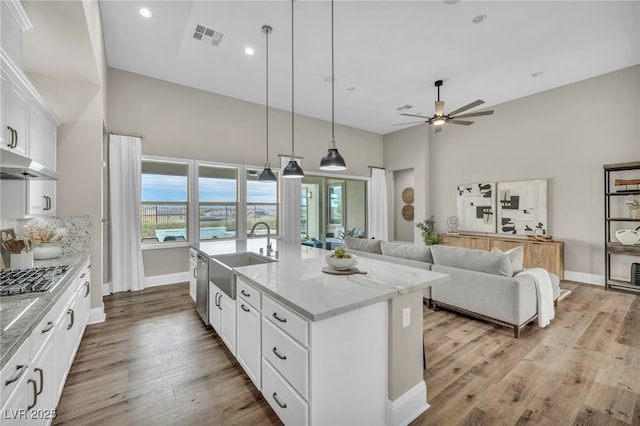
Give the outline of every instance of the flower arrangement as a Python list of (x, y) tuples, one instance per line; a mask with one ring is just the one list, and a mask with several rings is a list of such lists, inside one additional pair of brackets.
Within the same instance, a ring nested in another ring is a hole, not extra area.
[(67, 230), (63, 228), (55, 228), (46, 224), (47, 223), (33, 221), (24, 225), (25, 230), (28, 237), (32, 244), (40, 244), (46, 242), (62, 242), (67, 238), (68, 234)]
[(630, 212), (631, 218), (640, 218), (640, 196), (636, 195), (627, 195), (625, 198), (625, 202)]
[(432, 215), (430, 219), (417, 223), (416, 225), (422, 232), (423, 239), (426, 245), (431, 245), (438, 244), (442, 242), (442, 238), (435, 230), (435, 221)]

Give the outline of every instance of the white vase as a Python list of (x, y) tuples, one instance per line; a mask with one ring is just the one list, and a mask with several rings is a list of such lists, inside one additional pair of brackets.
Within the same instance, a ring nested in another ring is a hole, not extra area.
[(34, 259), (39, 260), (53, 259), (54, 258), (61, 257), (63, 253), (61, 245), (57, 243), (48, 242), (44, 242), (32, 248), (33, 256)]

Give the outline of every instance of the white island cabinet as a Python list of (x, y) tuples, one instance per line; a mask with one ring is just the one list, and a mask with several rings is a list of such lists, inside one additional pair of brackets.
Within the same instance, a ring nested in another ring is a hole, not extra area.
[[(372, 259), (359, 259), (358, 268), (368, 273), (348, 276), (323, 273), (324, 251), (311, 248), (297, 248), (289, 250), (281, 249), (279, 262), (234, 268), (237, 279), (238, 356), (240, 362), (275, 412), (286, 425), (406, 425), (428, 408), (426, 385), (423, 378), (422, 313), (422, 291), (432, 283), (449, 279), (446, 275)], [(253, 314), (250, 327), (240, 324), (249, 314)], [(260, 314), (259, 332), (255, 321)], [(256, 344), (249, 344), (248, 339), (254, 339)]]

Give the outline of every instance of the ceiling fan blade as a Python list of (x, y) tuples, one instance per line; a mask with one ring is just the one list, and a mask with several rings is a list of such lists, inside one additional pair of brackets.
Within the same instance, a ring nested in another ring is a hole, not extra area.
[(417, 117), (429, 120), (431, 118), (426, 116), (420, 115), (404, 113), (402, 113), (398, 115), (401, 115), (406, 116)]
[(491, 115), (495, 112), (492, 110), (487, 110), (489, 111), (484, 111), (472, 113), (464, 114), (450, 117), (455, 119), (460, 118), (467, 118), (479, 116)]
[(397, 126), (408, 125), (421, 123), (425, 123), (425, 121), (415, 121), (417, 122), (402, 123), (392, 124), (392, 126)]
[(453, 119), (450, 119), (446, 121), (449, 123), (463, 125), (470, 125), (474, 123), (473, 121), (469, 121)]
[(444, 101), (435, 101), (435, 114), (440, 116), (444, 115)]
[(479, 99), (475, 101), (462, 107), (457, 109), (458, 110), (453, 111), (448, 114), (449, 116), (453, 116), (458, 113), (462, 112), (480, 105), (484, 103), (484, 101)]
[(442, 125), (438, 125), (440, 126), (435, 126), (435, 133), (438, 133), (442, 131)]

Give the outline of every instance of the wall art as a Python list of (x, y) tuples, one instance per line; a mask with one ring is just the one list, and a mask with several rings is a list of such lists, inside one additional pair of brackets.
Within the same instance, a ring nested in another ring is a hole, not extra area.
[(506, 182), (497, 182), (497, 233), (502, 234), (533, 235), (548, 235), (547, 210), (547, 179), (537, 180)]
[(463, 184), (457, 186), (457, 215), (459, 219), (458, 229), (462, 231), (483, 232), (496, 233), (495, 200), (495, 189), (496, 183), (485, 183)]

